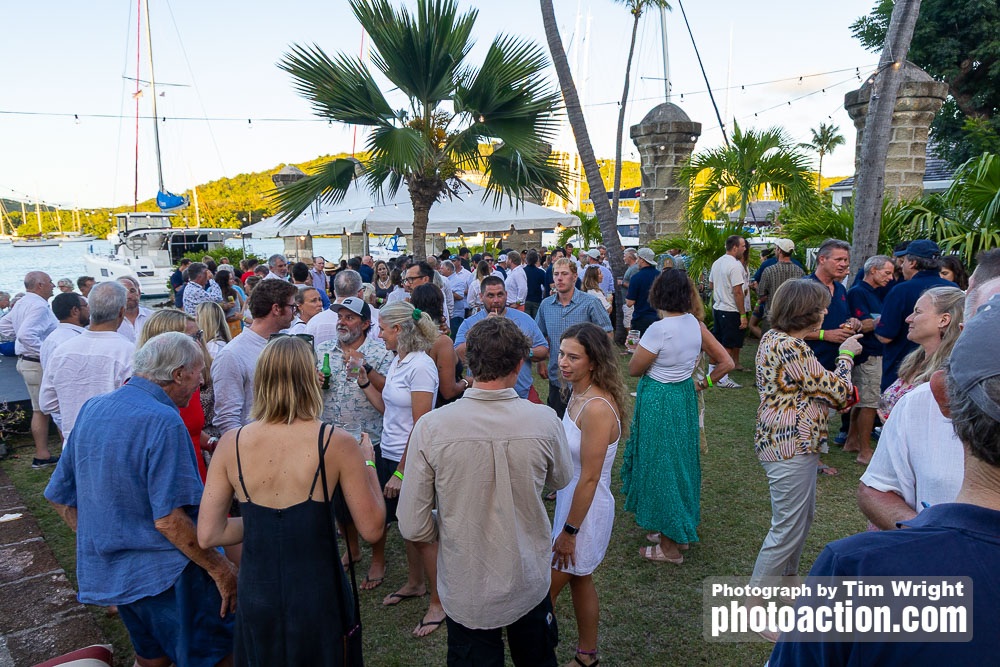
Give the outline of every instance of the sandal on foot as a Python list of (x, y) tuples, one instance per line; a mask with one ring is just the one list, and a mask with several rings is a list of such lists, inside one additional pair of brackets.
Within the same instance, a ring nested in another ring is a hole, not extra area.
[(659, 545), (640, 548), (639, 552), (640, 556), (646, 560), (653, 562), (667, 562), (679, 565), (685, 561), (682, 555), (676, 558), (668, 558), (662, 551)]
[(373, 590), (381, 585), (384, 581), (384, 577), (373, 578), (366, 575), (363, 580), (361, 584), (359, 585), (359, 589), (364, 590)]
[(599, 659), (595, 659), (592, 663), (585, 663), (579, 658), (579, 654), (576, 654), (570, 662), (566, 663), (565, 667), (593, 667), (599, 664)]
[(656, 532), (646, 534), (646, 540), (652, 544), (659, 545), (660, 541), (660, 533)]
[[(443, 618), (436, 621), (427, 621), (421, 620), (416, 628), (414, 629), (413, 634), (418, 637), (425, 637), (437, 630), (446, 619), (447, 618)], [(424, 634), (416, 634), (421, 630), (428, 627), (432, 628), (430, 631)]]
[(817, 467), (817, 475), (835, 476), (839, 474), (839, 470), (831, 466), (825, 465)]
[[(395, 592), (386, 597), (383, 601), (383, 606), (394, 606), (406, 600), (420, 598), (425, 596), (427, 592), (420, 594), (406, 594), (398, 592)], [(391, 602), (387, 602), (387, 600), (395, 600)]]

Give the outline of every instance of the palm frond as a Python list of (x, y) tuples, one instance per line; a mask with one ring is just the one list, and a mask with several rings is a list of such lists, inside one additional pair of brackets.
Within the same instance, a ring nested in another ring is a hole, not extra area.
[(294, 44), (277, 66), (293, 76), (294, 86), (299, 94), (311, 101), (314, 112), (322, 117), (350, 124), (370, 126), (389, 126), (395, 119), (395, 113), (385, 99), (371, 75), (360, 61), (341, 55), (333, 60), (317, 46), (308, 47)]
[(514, 207), (518, 207), (522, 198), (529, 197), (540, 199), (544, 189), (568, 199), (569, 194), (565, 186), (566, 176), (564, 168), (550, 158), (548, 154), (542, 154), (542, 145), (537, 145), (532, 152), (520, 152), (506, 146), (501, 146), (484, 158), (485, 172), (487, 179), (485, 197), (492, 197), (493, 207), (498, 207), (505, 196)]
[(474, 9), (459, 15), (457, 0), (418, 0), (415, 18), (406, 8), (396, 11), (387, 0), (351, 0), (351, 7), (359, 21), (368, 33), (376, 50), (372, 55), (372, 63), (406, 95), (423, 106), (434, 107), (438, 103), (451, 98), (454, 90), (456, 72), (472, 48), (471, 34), (478, 12)]
[(267, 196), (275, 202), (280, 211), (279, 218), (282, 227), (286, 226), (311, 206), (319, 201), (327, 203), (336, 204), (343, 200), (354, 177), (357, 162), (349, 159), (335, 159), (325, 163), (314, 173), (286, 186), (268, 192)]

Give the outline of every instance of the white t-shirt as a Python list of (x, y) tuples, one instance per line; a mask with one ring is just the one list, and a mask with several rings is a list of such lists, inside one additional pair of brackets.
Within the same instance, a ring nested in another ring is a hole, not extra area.
[(436, 400), (439, 384), (438, 368), (426, 352), (410, 352), (401, 363), (398, 356), (394, 358), (389, 368), (382, 394), (385, 410), (383, 417), (383, 429), (381, 443), (381, 453), (384, 458), (398, 462), (402, 457), (413, 425), (411, 393), (415, 391), (431, 392), (432, 396), (432, 408)]
[(930, 383), (923, 383), (902, 397), (893, 409), (883, 428), (875, 453), (860, 481), (873, 489), (884, 492), (897, 492), (912, 509), (919, 513), (924, 508), (923, 503), (930, 505), (954, 502), (964, 479), (964, 451), (950, 420), (942, 414), (930, 389)]
[(739, 312), (733, 293), (733, 288), (738, 285), (744, 285), (744, 292), (748, 291), (744, 281), (745, 273), (742, 263), (731, 255), (725, 254), (714, 262), (711, 269), (709, 279), (713, 285), (713, 307), (717, 310), (732, 312)]
[(652, 353), (656, 354), (656, 358), (646, 372), (652, 379), (665, 383), (673, 383), (691, 378), (699, 357), (702, 345), (700, 322), (691, 313), (678, 316), (665, 317), (649, 326), (639, 342), (640, 346)]

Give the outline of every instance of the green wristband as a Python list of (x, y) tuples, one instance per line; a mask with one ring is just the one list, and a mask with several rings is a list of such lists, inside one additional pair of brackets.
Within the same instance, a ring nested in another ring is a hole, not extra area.
[(713, 387), (713, 383), (711, 378), (710, 375), (706, 375), (706, 378), (705, 378), (707, 385), (709, 388)]
[(855, 354), (849, 350), (841, 349), (839, 352), (840, 355), (845, 355), (849, 356), (852, 360), (855, 359)]
[(370, 466), (371, 467), (376, 468), (376, 465), (374, 461), (370, 460), (366, 460), (365, 463), (366, 466)]
[(818, 336), (818, 338), (820, 341), (824, 341), (824, 330), (820, 329)]
[(393, 476), (398, 478), (401, 482), (403, 480), (404, 476), (404, 474), (398, 470), (397, 470), (393, 472)]

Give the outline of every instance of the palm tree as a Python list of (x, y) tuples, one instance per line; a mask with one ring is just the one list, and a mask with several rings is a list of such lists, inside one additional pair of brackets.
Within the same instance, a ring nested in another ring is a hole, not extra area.
[(751, 201), (766, 187), (778, 198), (794, 208), (808, 208), (816, 203), (816, 194), (812, 187), (807, 158), (787, 141), (782, 130), (777, 128), (760, 131), (752, 129), (744, 132), (735, 121), (731, 144), (710, 149), (692, 156), (678, 171), (678, 182), (690, 184), (690, 196), (686, 213), (688, 222), (703, 220), (707, 208), (721, 193), (728, 194), (731, 189), (735, 191), (739, 205), (738, 223), (742, 226)]
[(845, 138), (839, 132), (838, 126), (821, 123), (818, 131), (815, 129), (811, 129), (812, 141), (807, 143), (800, 143), (799, 147), (804, 149), (816, 151), (819, 156), (817, 184), (817, 191), (822, 193), (822, 167), (824, 156), (833, 152), (837, 147), (845, 144)]
[(621, 163), (623, 138), (627, 99), (630, 86), (630, 73), (636, 40), (639, 21), (644, 11), (648, 8), (671, 8), (667, 0), (613, 0), (617, 3), (626, 5), (629, 11), (633, 16), (633, 23), (630, 42), (630, 46), (626, 65), (622, 97), (620, 103), (616, 139), (615, 166), (613, 186), (612, 215), (617, 221), (619, 206), (619, 198), (621, 186), (622, 167)]
[(578, 226), (564, 228), (559, 234), (557, 241), (557, 246), (564, 246), (575, 237), (578, 237), (582, 249), (589, 249), (592, 244), (601, 242), (601, 234), (597, 218), (582, 211), (572, 211), (572, 215), (576, 216), (581, 221)]
[(387, 188), (391, 197), (405, 182), (414, 208), (412, 246), (415, 257), (424, 258), (428, 213), (436, 201), (459, 194), (459, 176), (470, 170), (481, 171), (495, 207), (506, 197), (515, 203), (527, 196), (539, 197), (544, 189), (566, 196), (564, 172), (550, 159), (550, 146), (556, 135), (559, 94), (543, 78), (548, 63), (543, 51), (533, 43), (506, 35), (496, 36), (479, 67), (465, 61), (473, 45), (471, 34), (478, 13), (475, 9), (459, 14), (456, 0), (417, 0), (416, 15), (404, 8), (396, 11), (387, 0), (350, 0), (352, 10), (374, 45), (372, 64), (407, 100), (406, 109), (394, 110), (362, 60), (342, 53), (331, 59), (317, 46), (293, 45), (278, 66), (292, 75), (297, 92), (310, 101), (316, 114), (331, 121), (370, 127), (367, 160), (335, 159), (320, 166), (316, 172), (272, 193), (282, 212), (282, 221), (287, 224), (319, 199), (334, 204), (342, 200), (352, 180), (360, 175), (377, 198)]
[[(613, 214), (590, 138), (582, 108), (555, 18), (552, 0), (539, 0), (546, 38), (560, 85), (567, 115), (574, 134), (578, 151), (590, 189), (590, 197), (594, 206), (604, 244), (607, 248), (612, 271), (615, 278), (621, 278), (625, 271), (623, 250), (617, 228), (617, 219)], [(624, 341), (625, 332), (622, 323), (621, 305), (624, 301), (624, 294), (619, 286), (615, 300), (615, 320), (619, 323), (615, 338)]]

